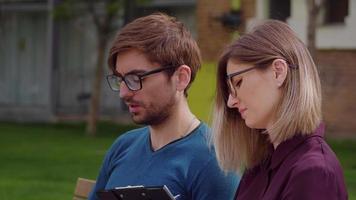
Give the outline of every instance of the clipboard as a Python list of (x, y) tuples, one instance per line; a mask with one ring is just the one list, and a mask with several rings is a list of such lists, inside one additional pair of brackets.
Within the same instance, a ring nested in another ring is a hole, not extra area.
[(102, 190), (97, 192), (97, 196), (98, 196), (100, 200), (175, 200), (175, 198), (169, 190), (166, 185), (162, 185), (164, 186), (152, 186), (148, 187), (140, 186), (136, 186), (118, 187), (114, 189), (106, 190)]

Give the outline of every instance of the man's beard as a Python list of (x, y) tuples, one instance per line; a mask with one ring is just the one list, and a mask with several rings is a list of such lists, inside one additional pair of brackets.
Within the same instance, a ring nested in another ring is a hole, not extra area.
[(167, 100), (162, 106), (162, 103), (155, 102), (155, 105), (144, 106), (145, 110), (145, 112), (143, 116), (138, 118), (135, 118), (135, 114), (132, 114), (132, 119), (136, 124), (147, 125), (155, 125), (160, 124), (165, 121), (170, 116), (174, 109), (175, 103), (176, 103), (173, 95), (169, 100)]

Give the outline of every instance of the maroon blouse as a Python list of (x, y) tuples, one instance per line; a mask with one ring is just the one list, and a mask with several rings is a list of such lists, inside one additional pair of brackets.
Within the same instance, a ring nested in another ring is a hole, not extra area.
[(307, 136), (298, 135), (278, 145), (276, 150), (271, 155), (268, 159), (259, 165), (245, 172), (242, 178), (236, 194), (235, 198), (239, 200), (278, 200), (285, 199), (306, 200), (313, 199), (334, 200), (341, 200), (348, 199), (348, 197), (342, 170), (338, 160), (333, 152), (323, 138), (324, 132), (324, 126), (320, 125), (313, 135)]

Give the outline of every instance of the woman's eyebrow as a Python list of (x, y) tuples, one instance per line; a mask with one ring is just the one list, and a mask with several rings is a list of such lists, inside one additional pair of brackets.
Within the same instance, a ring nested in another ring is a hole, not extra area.
[(238, 75), (231, 78), (231, 80), (232, 83), (235, 83), (241, 80), (242, 80), (243, 76), (242, 75)]

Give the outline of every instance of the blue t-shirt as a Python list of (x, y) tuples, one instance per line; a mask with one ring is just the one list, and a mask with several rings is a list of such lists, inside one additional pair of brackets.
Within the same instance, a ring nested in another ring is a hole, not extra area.
[(215, 155), (214, 149), (209, 147), (207, 143), (208, 134), (210, 131), (206, 124), (202, 123), (186, 137), (174, 141), (168, 144), (157, 151), (153, 151), (151, 147), (149, 127), (132, 130), (124, 134), (115, 141), (106, 155), (94, 188), (88, 200), (96, 200), (95, 192), (102, 189), (109, 189), (131, 185), (157, 186), (166, 185), (174, 196), (178, 196), (175, 200), (228, 200), (233, 198), (236, 189), (239, 181), (238, 177), (232, 174), (226, 174), (219, 169)]

